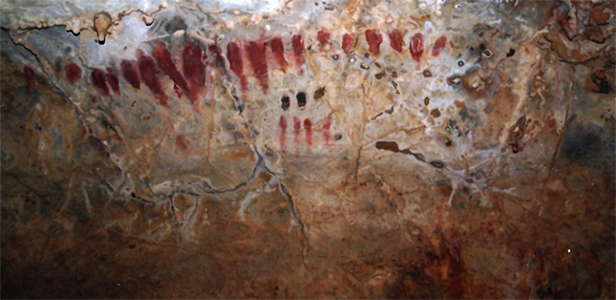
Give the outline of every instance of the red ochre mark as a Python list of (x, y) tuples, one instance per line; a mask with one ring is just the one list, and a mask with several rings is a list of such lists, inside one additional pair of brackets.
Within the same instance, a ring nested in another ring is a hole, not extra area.
[(324, 121), (323, 126), (323, 133), (326, 147), (330, 145), (331, 135), (331, 128), (332, 120), (331, 116), (327, 116)]
[(204, 51), (197, 45), (193, 43), (188, 43), (185, 47), (182, 54), (183, 73), (190, 86), (190, 98), (193, 99), (193, 102), (197, 102), (201, 94), (202, 89), (205, 85), (206, 69), (205, 62), (207, 57)]
[(109, 96), (109, 90), (106, 83), (106, 75), (102, 70), (98, 69), (93, 69), (91, 75), (91, 79), (93, 83), (97, 88), (101, 90), (102, 94), (105, 96)]
[(380, 52), (380, 45), (383, 41), (382, 35), (380, 33), (377, 29), (370, 29), (365, 31), (365, 36), (367, 41), (369, 45), (369, 50), (374, 56), (378, 56)]
[(109, 86), (113, 90), (116, 95), (120, 95), (119, 81), (113, 70), (109, 67), (107, 69), (107, 74), (105, 74), (106, 81)]
[(132, 86), (136, 89), (140, 89), (140, 80), (138, 71), (134, 61), (124, 60), (122, 60), (120, 64), (120, 68), (122, 72), (123, 76), (129, 83)]
[(410, 42), (409, 50), (411, 54), (413, 59), (418, 62), (419, 62), (423, 53), (424, 49), (424, 38), (422, 34), (420, 33), (416, 33), (411, 39), (411, 44)]
[(80, 79), (82, 75), (82, 71), (80, 67), (74, 63), (70, 63), (70, 64), (65, 65), (65, 74), (67, 78), (67, 79), (71, 84), (74, 83)]
[[(294, 35), (292, 38), (292, 44), (294, 52), (295, 60), (297, 66), (301, 66), (304, 62), (303, 56), (304, 46), (303, 40), (302, 36), (298, 34), (299, 35)], [(300, 69), (300, 74), (303, 74), (303, 69)]]
[(254, 76), (256, 77), (260, 84), (264, 93), (267, 94), (269, 86), (268, 85), (268, 69), (266, 57), (266, 45), (264, 41), (249, 41), (245, 47), (248, 55), (250, 65), (253, 71)]
[(303, 124), (304, 126), (306, 142), (307, 142), (308, 147), (309, 151), (312, 145), (312, 123), (310, 119), (305, 119)]
[(400, 53), (403, 51), (403, 38), (402, 33), (397, 29), (395, 29), (389, 32), (390, 46), (395, 50)]
[(432, 55), (435, 57), (439, 56), (439, 55), (444, 47), (445, 47), (447, 42), (447, 38), (445, 36), (441, 36), (435, 41), (432, 52)]
[(330, 34), (328, 31), (321, 29), (323, 30), (318, 31), (317, 34), (317, 39), (322, 45), (327, 44), (330, 42)]
[(176, 142), (176, 148), (182, 153), (186, 155), (190, 154), (190, 148), (189, 150), (190, 144), (190, 142), (183, 136), (177, 136), (176, 139), (175, 144)]
[(299, 118), (295, 117), (293, 117), (294, 126), (293, 130), (294, 138), (294, 142), (296, 149), (296, 154), (298, 151), (299, 147), (297, 146), (299, 143), (299, 136), (301, 132), (301, 121)]
[(27, 83), (27, 85), (30, 90), (34, 88), (36, 83), (36, 76), (34, 71), (31, 67), (27, 66), (25, 66), (23, 70), (24, 77)]
[(284, 153), (286, 153), (286, 138), (287, 122), (286, 118), (284, 116), (280, 116), (279, 122), (280, 132), (279, 140), (281, 152)]
[[(188, 85), (184, 78), (177, 69), (171, 58), (171, 54), (163, 44), (159, 43), (160, 44), (155, 45), (152, 51), (152, 53), (157, 62), (159, 68), (172, 79), (172, 81), (184, 91), (188, 94), (189, 90)], [(196, 99), (190, 99), (194, 102)]]
[(158, 70), (157, 70), (154, 59), (152, 57), (145, 55), (141, 49), (138, 49), (137, 52), (138, 62), (140, 74), (143, 81), (146, 85), (154, 94), (159, 100), (162, 106), (169, 107), (167, 101), (167, 97), (163, 90), (157, 77)]
[(346, 33), (343, 36), (342, 47), (343, 51), (348, 54), (349, 53), (352, 51), (355, 46), (355, 39), (350, 34)]
[(243, 73), (243, 66), (242, 51), (239, 45), (235, 42), (230, 42), (227, 46), (227, 58), (229, 62), (230, 69), (234, 72), (239, 79), (242, 90), (246, 90), (247, 84), (246, 78)]
[(288, 64), (285, 58), (284, 53), (284, 47), (282, 39), (279, 37), (274, 37), (270, 42), (270, 47), (274, 56), (275, 59), (279, 67), (285, 72)]
[(216, 45), (211, 45), (207, 47), (209, 51), (212, 55), (212, 58), (210, 64), (215, 66), (218, 67), (223, 67), (224, 65), (224, 60), (221, 54), (220, 48)]

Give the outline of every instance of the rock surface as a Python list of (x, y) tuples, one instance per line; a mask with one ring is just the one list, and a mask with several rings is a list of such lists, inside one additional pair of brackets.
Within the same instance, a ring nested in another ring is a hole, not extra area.
[[(348, 1), (177, 1), (123, 1), (123, 6), (113, 6), (114, 0), (89, 5), (76, 0), (55, 11), (35, 1), (24, 6), (25, 14), (16, 13), (20, 2), (0, 3), (1, 116), (2, 218), (2, 290), (5, 297), (72, 297), (295, 298), (299, 297), (404, 298), (615, 298), (615, 101), (614, 4), (609, 1)], [(110, 16), (111, 24), (94, 25), (100, 12)]]

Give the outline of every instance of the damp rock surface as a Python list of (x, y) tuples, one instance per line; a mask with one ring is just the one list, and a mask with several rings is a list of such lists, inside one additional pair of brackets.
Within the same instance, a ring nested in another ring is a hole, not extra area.
[(5, 297), (154, 298), (615, 298), (615, 101), (614, 4), (609, 1), (275, 1), (128, 1), (66, 2), (53, 7), (38, 1), (0, 3), (0, 71), (2, 238), (2, 292)]

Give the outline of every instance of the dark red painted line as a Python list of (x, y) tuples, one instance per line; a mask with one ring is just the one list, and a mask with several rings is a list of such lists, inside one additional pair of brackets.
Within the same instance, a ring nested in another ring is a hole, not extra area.
[(438, 57), (442, 50), (442, 49), (446, 47), (447, 39), (445, 36), (440, 36), (435, 42), (433, 47), (432, 52), (433, 57)]
[(307, 142), (308, 150), (310, 151), (312, 144), (312, 123), (310, 119), (305, 119), (304, 122), (304, 126), (306, 142)]
[[(190, 96), (190, 91), (187, 83), (184, 78), (177, 69), (171, 58), (171, 55), (163, 43), (158, 43), (153, 47), (152, 54), (156, 61), (159, 68), (167, 75), (171, 78), (174, 83), (178, 86), (186, 93)], [(197, 99), (190, 99), (194, 102)]]
[(331, 137), (331, 128), (332, 120), (331, 116), (327, 116), (324, 121), (323, 126), (323, 133), (326, 147), (330, 145)]
[(82, 71), (80, 67), (76, 64), (75, 63), (71, 63), (66, 65), (65, 66), (65, 74), (67, 78), (67, 79), (71, 84), (74, 83), (80, 79), (82, 75)]
[(159, 101), (162, 106), (169, 107), (167, 100), (167, 96), (162, 89), (161, 85), (157, 77), (158, 70), (157, 70), (155, 61), (152, 57), (145, 55), (141, 49), (137, 49), (137, 53), (139, 69), (140, 74), (143, 81), (146, 85), (153, 93)]
[(367, 41), (369, 45), (369, 50), (374, 56), (378, 56), (380, 52), (380, 45), (383, 41), (383, 39), (381, 33), (376, 29), (370, 29), (365, 31), (365, 36)]
[(233, 71), (239, 79), (242, 90), (247, 90), (247, 83), (246, 78), (243, 73), (243, 66), (242, 51), (239, 45), (235, 42), (230, 42), (227, 46), (227, 57), (231, 71)]
[(279, 121), (280, 134), (279, 137), (280, 148), (282, 153), (286, 153), (286, 135), (287, 125), (287, 121), (285, 117), (281, 115)]
[(183, 50), (182, 57), (183, 72), (185, 77), (189, 84), (190, 90), (190, 98), (196, 103), (200, 97), (202, 90), (205, 85), (206, 72), (206, 68), (205, 64), (207, 57), (202, 48), (193, 43), (189, 42), (186, 45)]
[[(299, 35), (294, 35), (292, 38), (292, 44), (294, 52), (295, 60), (297, 66), (300, 67), (304, 62), (303, 56), (304, 46), (303, 40), (302, 36), (298, 34)], [(300, 74), (303, 74), (303, 69), (300, 68)]]
[(136, 89), (140, 89), (140, 81), (139, 72), (136, 65), (134, 61), (124, 60), (122, 60), (120, 64), (120, 68), (122, 72), (124, 78), (128, 81), (130, 85)]
[(342, 47), (343, 51), (348, 54), (349, 53), (354, 49), (355, 45), (355, 39), (350, 34), (346, 33), (343, 36)]
[(410, 42), (409, 50), (411, 54), (413, 59), (417, 62), (419, 62), (423, 53), (424, 49), (424, 39), (423, 34), (419, 33), (416, 33), (411, 39), (411, 44)]
[(98, 69), (93, 69), (91, 75), (91, 79), (95, 87), (96, 87), (101, 91), (104, 96), (109, 96), (109, 90), (107, 86), (105, 73), (102, 70)]
[(390, 40), (390, 46), (395, 50), (400, 53), (403, 51), (403, 38), (402, 33), (397, 29), (393, 29), (395, 30), (390, 31), (388, 35)]
[(317, 32), (317, 39), (322, 45), (329, 44), (330, 42), (330, 33), (327, 31), (322, 29)]
[(36, 75), (34, 71), (31, 67), (27, 66), (25, 66), (23, 70), (24, 77), (27, 83), (28, 88), (31, 90), (35, 88), (36, 84)]
[(116, 95), (119, 95), (120, 93), (119, 81), (112, 68), (108, 67), (107, 68), (107, 74), (105, 74), (105, 76), (108, 86), (113, 90)]
[(285, 58), (284, 53), (284, 45), (282, 39), (279, 37), (274, 37), (269, 43), (273, 54), (276, 61), (279, 67), (285, 72), (288, 64)]
[(266, 57), (266, 45), (264, 41), (249, 41), (245, 47), (248, 55), (250, 65), (251, 65), (254, 75), (257, 78), (264, 93), (267, 94), (269, 86), (268, 85), (268, 67)]

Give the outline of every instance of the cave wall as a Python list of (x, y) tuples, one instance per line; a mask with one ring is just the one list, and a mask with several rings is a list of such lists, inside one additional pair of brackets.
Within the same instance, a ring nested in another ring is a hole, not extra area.
[(8, 297), (245, 297), (554, 298), (614, 298), (614, 173), (615, 165), (614, 70), (614, 2), (606, 1), (126, 1), (66, 1), (59, 5), (36, 1), (0, 3), (2, 210), (2, 292)]

